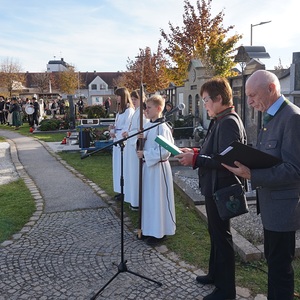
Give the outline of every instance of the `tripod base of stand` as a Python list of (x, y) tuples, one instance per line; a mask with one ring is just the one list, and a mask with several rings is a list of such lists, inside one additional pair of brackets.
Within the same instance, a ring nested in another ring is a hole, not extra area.
[(118, 266), (118, 270), (116, 274), (98, 291), (91, 299), (91, 300), (95, 300), (102, 291), (117, 277), (120, 273), (127, 272), (134, 275), (139, 277), (157, 284), (158, 286), (162, 286), (162, 283), (149, 278), (139, 274), (132, 271), (128, 270), (126, 263), (126, 260), (125, 262), (121, 262)]

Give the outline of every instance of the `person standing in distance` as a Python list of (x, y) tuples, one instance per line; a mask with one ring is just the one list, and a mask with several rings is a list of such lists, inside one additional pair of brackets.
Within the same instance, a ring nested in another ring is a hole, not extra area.
[(245, 87), (248, 104), (255, 109), (265, 113), (264, 126), (259, 133), (256, 148), (279, 158), (283, 161), (274, 167), (263, 169), (250, 169), (238, 162), (235, 162), (236, 168), (226, 165), (227, 169), (239, 176), (251, 180), (252, 188), (257, 190), (257, 208), (261, 215), (264, 232), (264, 250), (268, 268), (268, 300), (294, 300), (294, 274), (292, 263), (295, 252), (295, 233), (300, 227), (300, 158), (299, 154), (300, 144), (299, 130), (300, 126), (300, 108), (290, 102), (281, 94), (279, 81), (275, 74), (264, 70), (258, 70), (251, 75), (247, 81)]
[(215, 288), (212, 293), (204, 297), (203, 300), (215, 300), (236, 299), (235, 272), (235, 255), (230, 224), (230, 220), (222, 220), (219, 215), (213, 195), (213, 191), (229, 186), (238, 182), (236, 177), (219, 163), (211, 158), (214, 154), (222, 152), (225, 149), (234, 141), (246, 143), (246, 134), (241, 120), (235, 111), (233, 104), (231, 87), (225, 78), (212, 78), (203, 84), (200, 90), (200, 94), (205, 108), (211, 119), (207, 134), (200, 149), (196, 149), (182, 148), (183, 153), (176, 156), (181, 164), (187, 166), (191, 166), (195, 169), (198, 168), (199, 184), (202, 194), (205, 198), (205, 204), (211, 245), (209, 263), (208, 274), (204, 276), (197, 276), (196, 281), (201, 284), (214, 284)]
[(109, 97), (105, 100), (104, 104), (106, 115), (107, 118), (109, 115), (111, 103), (111, 98)]
[(36, 126), (40, 125), (39, 124), (40, 110), (40, 106), (37, 99), (34, 97), (32, 98), (34, 102), (33, 103), (34, 110), (33, 117), (33, 121)]

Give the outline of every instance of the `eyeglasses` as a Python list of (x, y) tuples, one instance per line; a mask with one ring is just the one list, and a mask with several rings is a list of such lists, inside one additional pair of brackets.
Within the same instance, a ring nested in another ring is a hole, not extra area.
[(209, 96), (207, 96), (203, 98), (202, 99), (203, 103), (206, 104), (209, 100), (210, 99), (212, 98), (208, 95)]

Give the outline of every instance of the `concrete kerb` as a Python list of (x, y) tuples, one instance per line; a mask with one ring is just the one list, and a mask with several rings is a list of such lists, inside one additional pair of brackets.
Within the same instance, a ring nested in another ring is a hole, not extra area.
[[(231, 228), (232, 235), (233, 237), (234, 247), (236, 251), (239, 255), (243, 261), (247, 262), (257, 260), (259, 260), (263, 258), (263, 252), (258, 248), (252, 244), (237, 232), (235, 229)], [(197, 207), (196, 205), (196, 210), (200, 216), (203, 220), (207, 221), (207, 216), (205, 208), (203, 205), (198, 205)]]

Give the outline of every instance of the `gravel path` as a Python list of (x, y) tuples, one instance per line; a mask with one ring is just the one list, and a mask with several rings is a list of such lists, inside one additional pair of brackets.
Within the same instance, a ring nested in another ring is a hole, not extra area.
[(0, 185), (6, 184), (13, 181), (17, 180), (19, 178), (18, 173), (17, 173), (13, 163), (12, 162), (10, 154), (10, 147), (9, 143), (5, 142), (1, 142), (3, 143), (0, 143), (0, 168), (1, 172), (0, 181)]

